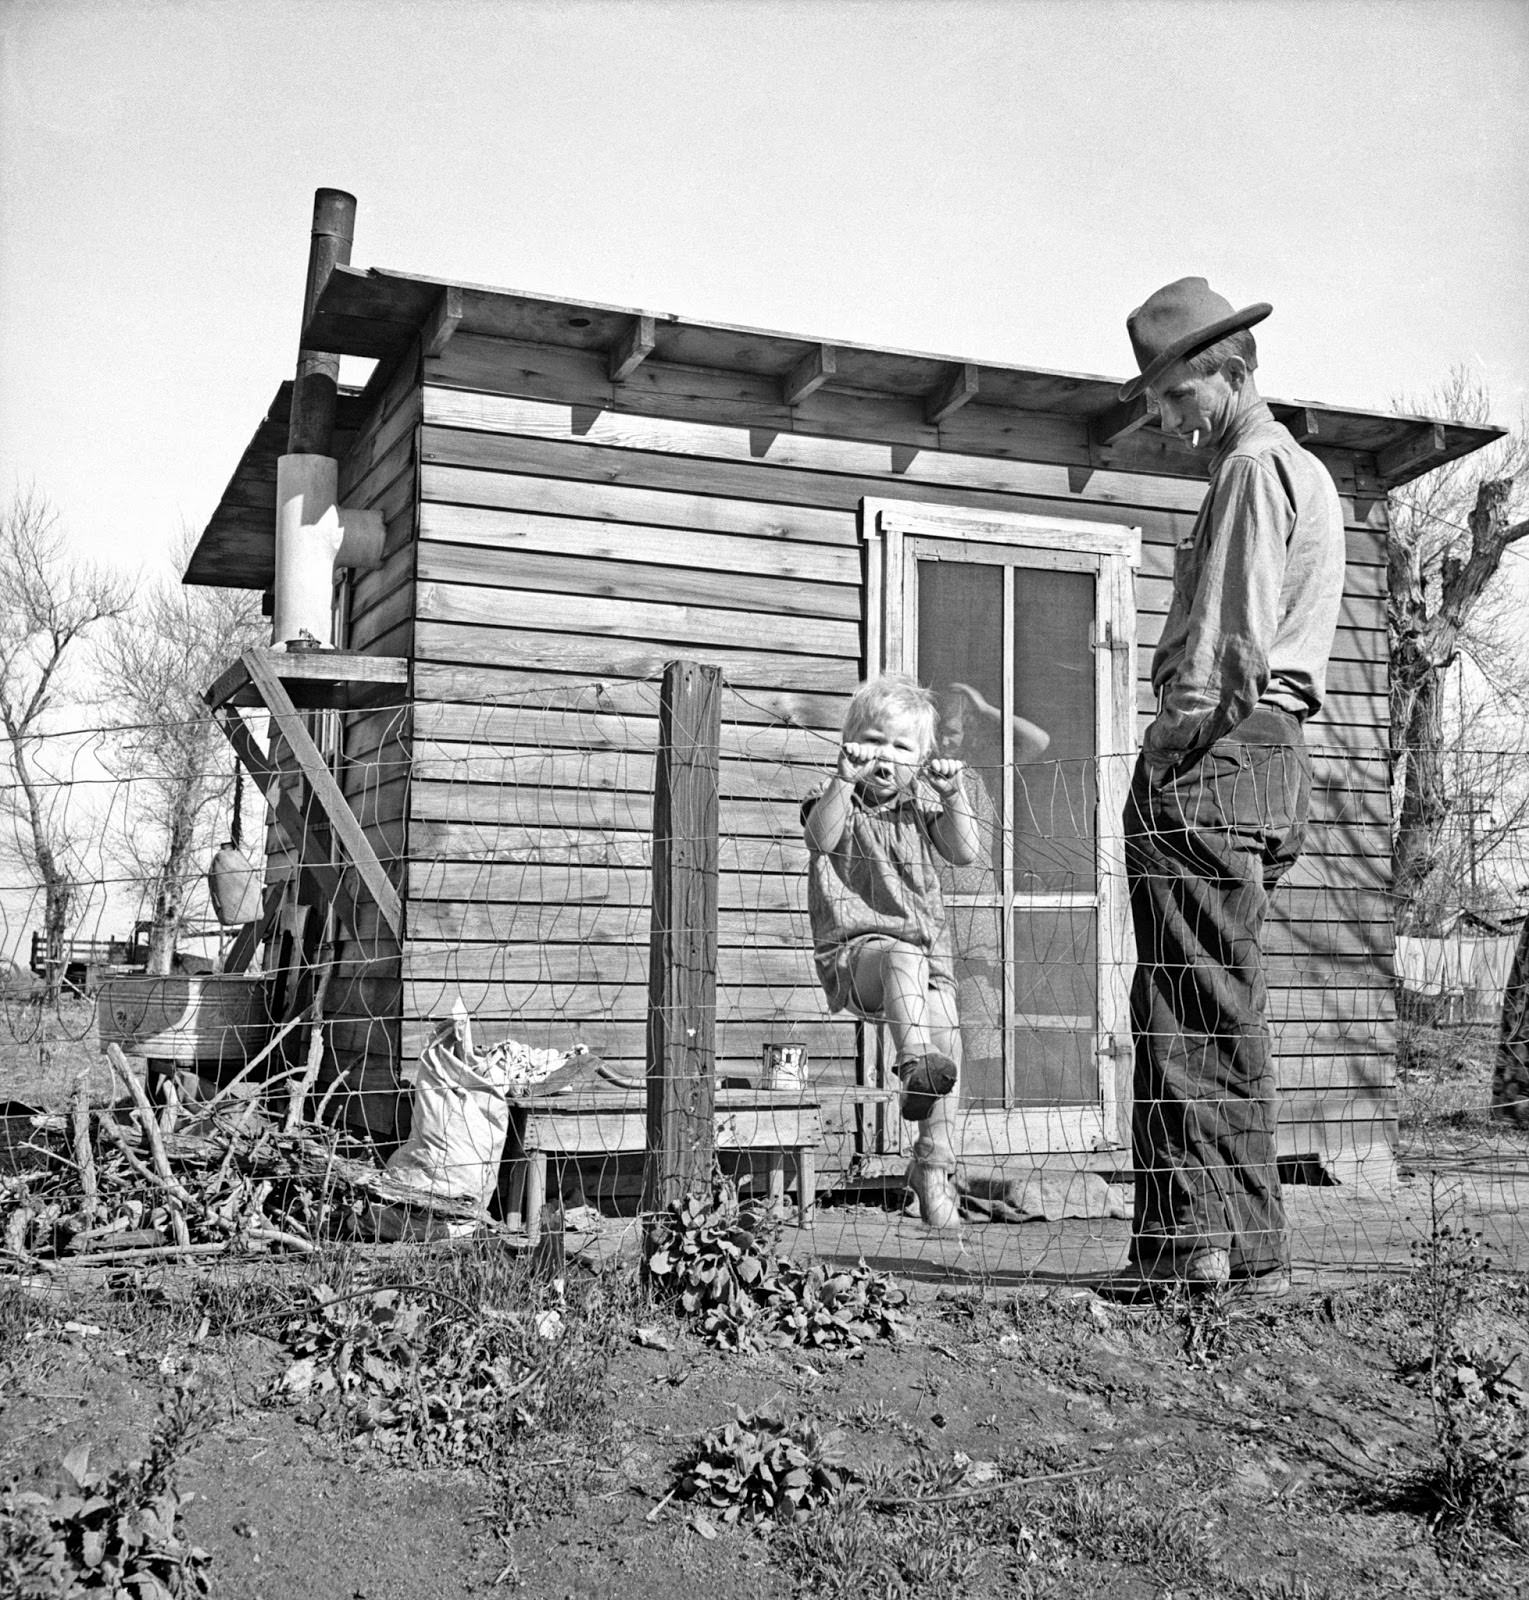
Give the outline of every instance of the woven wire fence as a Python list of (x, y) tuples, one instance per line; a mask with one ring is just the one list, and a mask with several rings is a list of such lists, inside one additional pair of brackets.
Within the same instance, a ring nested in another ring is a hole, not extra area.
[[(203, 874), (215, 845), (233, 831), (267, 891), (343, 856), (310, 799), (306, 840), (277, 825), (253, 783), (237, 792), (228, 748), (210, 738), (196, 770), (156, 770), (124, 760), (124, 729), (102, 727), (53, 737), (37, 764), (37, 791), (74, 885), (63, 942), (48, 946), (46, 896), (25, 873), (25, 796), (7, 787), (10, 850), (0, 926), (11, 962), (0, 1007), (0, 1097), (56, 1113), (82, 1072), (98, 1104), (126, 1094), (99, 1054), (115, 1039), (150, 1089), (170, 1081), (181, 1130), (198, 1128), (198, 1104), (291, 1129), (331, 1128), (351, 1160), (371, 1160), (516, 1228), (558, 1225), (597, 1236), (625, 1231), (643, 1205), (654, 963), (673, 959), (680, 928), (653, 926), (655, 778), (660, 756), (660, 684), (625, 680), (512, 688), (488, 704), (421, 700), (317, 716), (321, 747), (403, 903), (401, 938), (344, 870), (345, 893), (296, 912), (297, 888), (275, 912), (244, 973), (223, 975), (240, 935), (215, 919)], [(1135, 757), (1109, 754), (1010, 764), (972, 732), (945, 749), (962, 760), (983, 846), (972, 864), (941, 868), (963, 1062), (956, 1125), (960, 1226), (926, 1228), (905, 1186), (916, 1126), (902, 1119), (887, 1028), (829, 1007), (815, 969), (801, 809), (834, 769), (843, 696), (723, 688), (716, 746), (716, 831), (669, 841), (687, 863), (715, 863), (715, 929), (696, 1044), (714, 1110), (705, 1164), (779, 1203), (819, 1252), (914, 1270), (1048, 1280), (1089, 1279), (1125, 1259), (1131, 1203), (1129, 985), (1134, 965), (1116, 810)], [(1454, 907), (1436, 889), (1428, 923), (1399, 937), (1389, 869), (1393, 773), (1385, 750), (1312, 737), (1313, 813), (1304, 855), (1274, 893), (1264, 942), (1281, 1119), (1279, 1149), (1296, 1266), (1319, 1280), (1407, 1266), (1410, 1246), (1442, 1214), (1485, 1234), (1500, 1266), (1529, 1267), (1521, 1207), (1529, 1182), (1524, 1066), (1500, 1045), (1529, 861), (1529, 828), (1455, 839), (1472, 821), (1445, 825), (1436, 845), (1469, 855)], [(192, 835), (171, 972), (144, 972), (151, 924), (168, 891), (157, 863), (187, 791)], [(437, 1086), (464, 1065), (500, 1106), (441, 1154)], [(1473, 752), (1474, 788), (1511, 797), (1524, 785), (1524, 756), (1505, 750)], [(281, 1218), (300, 1233), (324, 1221)]]

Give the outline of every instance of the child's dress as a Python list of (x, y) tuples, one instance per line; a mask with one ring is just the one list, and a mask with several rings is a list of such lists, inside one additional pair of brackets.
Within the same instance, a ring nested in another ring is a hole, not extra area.
[[(919, 949), (928, 957), (931, 988), (955, 989), (950, 940), (930, 829), (944, 808), (926, 785), (916, 783), (913, 789), (874, 806), (866, 805), (859, 784), (851, 792), (848, 822), (843, 837), (832, 852), (809, 851), (809, 912), (817, 973), (832, 1010), (860, 1013), (853, 999), (851, 979), (854, 953), (863, 939), (893, 939)], [(802, 804), (803, 822), (824, 791), (820, 790)]]

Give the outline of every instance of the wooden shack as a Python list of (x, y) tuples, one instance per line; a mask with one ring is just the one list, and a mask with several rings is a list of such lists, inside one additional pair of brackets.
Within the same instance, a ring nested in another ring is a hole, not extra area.
[[(386, 519), (383, 565), (336, 583), (337, 645), (385, 664), (364, 702), (334, 698), (331, 770), (398, 895), (399, 931), (363, 905), (345, 926), (326, 1005), (333, 1059), (355, 1115), (386, 1136), (432, 1023), (460, 996), (485, 1036), (589, 1047), (641, 1070), (648, 973), (649, 842), (658, 674), (675, 658), (714, 664), (723, 673), (717, 1074), (752, 1075), (766, 1041), (803, 1040), (828, 1133), (820, 1173), (894, 1160), (901, 1129), (879, 1102), (874, 1041), (827, 1011), (812, 978), (798, 804), (827, 771), (847, 694), (868, 671), (904, 666), (940, 689), (967, 683), (998, 717), (965, 719), (996, 839), (989, 870), (951, 892), (967, 1019), (966, 1149), (1005, 1161), (1120, 1161), (1129, 1098), (1128, 943), (1117, 824), (1138, 732), (1152, 710), (1146, 672), (1169, 597), (1171, 561), (1204, 493), (1204, 465), (1117, 396), (1117, 380), (885, 349), (338, 264), (315, 289), (302, 345), (376, 362), (369, 382), (340, 394), (335, 437), (342, 499)], [(1494, 437), (1483, 427), (1274, 399), (1273, 410), (1331, 469), (1347, 520), (1348, 576), (1325, 713), (1307, 731), (1317, 755), (1314, 826), (1307, 854), (1278, 899), (1269, 941), (1272, 1017), (1280, 1063), (1282, 1152), (1340, 1170), (1390, 1154), (1395, 1127), (1388, 767), (1387, 490)], [(189, 561), (187, 583), (271, 587), (275, 484), (293, 386), (281, 386)], [(1043, 763), (1016, 770), (1007, 711), (1041, 722), (1053, 737)]]

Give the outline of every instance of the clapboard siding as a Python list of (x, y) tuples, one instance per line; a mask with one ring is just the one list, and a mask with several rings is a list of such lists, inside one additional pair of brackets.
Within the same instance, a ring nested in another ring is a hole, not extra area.
[[(637, 371), (614, 389), (597, 357), (460, 334), (423, 366), (424, 386), (385, 398), (350, 479), (388, 504), (385, 566), (351, 585), (352, 643), (412, 657), (411, 717), (389, 709), (352, 718), (346, 741), (357, 803), (387, 859), (408, 863), (405, 946), (398, 952), (364, 915), (348, 960), (343, 1035), (365, 1049), (370, 1082), (410, 1068), (437, 1017), (459, 996), (488, 1027), (538, 1044), (583, 1042), (634, 1065), (643, 1057), (657, 676), (676, 656), (714, 663), (724, 673), (717, 1051), (724, 1071), (756, 1064), (761, 1042), (785, 1029), (810, 1044), (817, 1082), (854, 1082), (854, 1026), (827, 1016), (810, 967), (798, 803), (828, 772), (845, 700), (862, 674), (864, 582), (858, 508), (864, 499), (1125, 523), (1140, 528), (1138, 711), (1151, 715), (1150, 654), (1169, 599), (1173, 545), (1190, 530), (1203, 485), (1139, 470), (1078, 471), (1021, 459), (1039, 427), (1059, 451), (1076, 432), (1075, 418), (1032, 418), (1007, 441), (976, 405), (931, 429), (914, 400), (836, 407), (865, 436), (830, 435), (810, 403), (784, 409), (735, 375)], [(1286, 1141), (1384, 1138), (1389, 1119), (1391, 1039), (1384, 518), (1364, 475), (1337, 461), (1350, 567), (1323, 716), (1310, 728), (1316, 783), (1309, 850), (1276, 899), (1269, 931), (1270, 1006), (1280, 1053)]]
[[(778, 518), (787, 519), (796, 507), (854, 513), (864, 498), (902, 500), (921, 505), (1022, 513), (1066, 519), (1113, 520), (1142, 529), (1143, 540), (1172, 544), (1192, 530), (1193, 512), (1173, 512), (1146, 505), (1104, 505), (1085, 497), (1059, 498), (960, 489), (915, 481), (912, 471), (882, 477), (771, 467), (762, 461), (701, 461), (645, 449), (604, 447), (584, 443), (575, 434), (569, 441), (471, 432), (429, 424), (429, 410), (421, 438), (422, 492), (430, 501), (435, 466), (500, 470), (519, 475), (666, 491), (673, 498), (713, 495), (768, 503)], [(1358, 565), (1385, 565), (1384, 535), (1373, 528), (1350, 523), (1345, 533), (1347, 560)]]

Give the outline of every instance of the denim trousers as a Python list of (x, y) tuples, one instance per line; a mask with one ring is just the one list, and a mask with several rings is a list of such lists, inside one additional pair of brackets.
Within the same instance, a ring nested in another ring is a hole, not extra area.
[(1138, 962), (1131, 991), (1134, 1057), (1132, 1132), (1135, 1181), (1132, 1259), (1144, 1267), (1170, 1267), (1207, 1248), (1228, 1250), (1233, 1276), (1255, 1276), (1289, 1264), (1285, 1219), (1276, 1164), (1276, 1086), (1270, 1048), (1262, 932), (1271, 890), (1299, 855), (1310, 810), (1310, 766), (1298, 718), (1274, 708), (1259, 707), (1227, 737), (1187, 760), (1154, 774), (1139, 760), (1124, 817), (1127, 872)]

